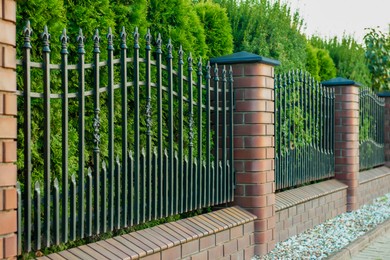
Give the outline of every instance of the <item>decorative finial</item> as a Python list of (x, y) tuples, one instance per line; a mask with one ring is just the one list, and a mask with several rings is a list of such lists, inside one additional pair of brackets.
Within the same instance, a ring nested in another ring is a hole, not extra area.
[(206, 67), (206, 79), (210, 79), (211, 77), (211, 71), (210, 73), (211, 70), (210, 61), (208, 61)]
[(80, 54), (84, 54), (85, 52), (84, 47), (85, 37), (83, 35), (81, 27), (79, 30), (79, 35), (77, 36), (78, 48), (78, 53)]
[(110, 51), (114, 50), (113, 43), (113, 39), (114, 37), (112, 33), (111, 27), (109, 27), (108, 30), (107, 36), (106, 36), (108, 41), (108, 45), (107, 50), (111, 50)]
[(67, 36), (66, 29), (64, 28), (62, 33), (60, 37), (61, 45), (61, 54), (68, 54), (67, 47), (67, 45), (69, 41), (69, 37)]
[(183, 59), (184, 51), (183, 53), (182, 45), (180, 45), (178, 53), (179, 59), (179, 64), (184, 64)]
[(202, 58), (200, 57), (198, 62), (197, 65), (197, 73), (199, 76), (203, 75), (202, 68)]
[(126, 49), (127, 47), (126, 41), (127, 39), (127, 34), (125, 30), (125, 28), (123, 25), (122, 30), (120, 34), (121, 42), (121, 47), (122, 49)]
[(94, 45), (94, 53), (100, 53), (100, 43), (101, 39), (99, 35), (99, 31), (97, 28), (93, 37)]
[(44, 27), (44, 31), (41, 35), (42, 40), (43, 44), (43, 52), (50, 52), (50, 48), (49, 45), (51, 36), (50, 35), (48, 31), (48, 27), (45, 25)]
[(172, 53), (173, 45), (172, 47), (171, 39), (169, 39), (168, 42), (167, 47), (166, 45), (168, 52), (168, 58), (171, 59), (173, 58)]
[(188, 58), (187, 57), (188, 66), (188, 70), (191, 71), (192, 71), (192, 66), (193, 60), (191, 52), (190, 51)]
[(151, 49), (151, 43), (152, 37), (150, 32), (150, 28), (149, 30), (148, 28), (147, 33), (145, 37), (146, 43), (146, 49), (149, 50)]
[(30, 26), (30, 21), (28, 20), (25, 27), (24, 27), (23, 31), (24, 39), (24, 43), (23, 47), (26, 48), (32, 48), (31, 44), (31, 40), (30, 38), (32, 34), (32, 30)]
[(140, 48), (139, 43), (139, 36), (138, 27), (135, 27), (135, 30), (133, 34), (134, 42), (134, 48), (138, 49)]

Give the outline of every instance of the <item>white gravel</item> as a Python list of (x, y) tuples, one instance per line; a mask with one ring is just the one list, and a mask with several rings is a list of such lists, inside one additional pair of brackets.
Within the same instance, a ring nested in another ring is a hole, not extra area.
[(275, 245), (275, 249), (265, 256), (262, 257), (256, 256), (252, 259), (323, 259), (343, 248), (362, 235), (371, 230), (379, 224), (390, 218), (390, 193), (382, 197), (375, 199), (373, 204), (361, 206), (361, 209), (351, 212), (342, 214), (300, 234), (299, 234)]

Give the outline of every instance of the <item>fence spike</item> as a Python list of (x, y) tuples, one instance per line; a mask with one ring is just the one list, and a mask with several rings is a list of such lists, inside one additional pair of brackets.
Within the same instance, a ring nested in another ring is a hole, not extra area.
[(199, 60), (197, 64), (197, 72), (198, 76), (199, 76), (203, 75), (202, 68), (203, 64), (202, 66), (202, 59), (203, 58), (199, 57)]
[(135, 27), (135, 30), (133, 34), (134, 42), (134, 48), (138, 49), (140, 48), (139, 43), (139, 36), (138, 27)]
[(168, 42), (167, 47), (166, 45), (168, 52), (168, 59), (174, 58), (172, 56), (173, 45), (172, 47), (171, 39), (169, 39)]
[(147, 33), (145, 37), (147, 48), (148, 49), (150, 49), (151, 42), (152, 40), (152, 36), (150, 32), (150, 28), (149, 30), (148, 28)]
[(121, 47), (122, 49), (126, 49), (127, 47), (126, 41), (127, 39), (127, 34), (124, 26), (123, 25), (122, 30), (120, 34), (121, 42)]
[(80, 54), (84, 54), (85, 52), (84, 47), (85, 37), (83, 35), (81, 27), (79, 30), (79, 35), (77, 37), (78, 47), (78, 51), (76, 51)]
[(28, 20), (25, 27), (24, 27), (23, 31), (24, 39), (24, 43), (23, 47), (26, 48), (32, 48), (31, 44), (31, 40), (30, 38), (32, 34), (33, 31), (32, 30), (30, 25), (30, 21)]
[(184, 52), (183, 53), (182, 45), (180, 45), (178, 53), (179, 59), (179, 64), (184, 64), (183, 60), (183, 56)]
[(44, 31), (41, 35), (41, 37), (43, 44), (43, 52), (50, 52), (50, 49), (49, 44), (50, 46), (50, 41), (51, 35), (49, 34), (47, 25), (44, 26)]
[(99, 35), (99, 31), (97, 28), (93, 37), (94, 45), (94, 53), (100, 53), (100, 43), (101, 39)]
[(66, 32), (66, 28), (64, 28), (62, 33), (60, 37), (61, 45), (61, 54), (68, 54), (67, 47), (67, 45), (69, 41), (69, 37), (68, 37)]

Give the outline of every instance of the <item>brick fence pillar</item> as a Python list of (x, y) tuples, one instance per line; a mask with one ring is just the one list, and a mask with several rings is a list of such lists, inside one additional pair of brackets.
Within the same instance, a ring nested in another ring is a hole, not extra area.
[(246, 52), (242, 52), (213, 59), (210, 61), (219, 65), (233, 65), (235, 103), (234, 120), (234, 151), (236, 179), (236, 186), (234, 204), (238, 205), (259, 217), (255, 222), (255, 254), (263, 255), (272, 250), (275, 244), (275, 200), (274, 165), (274, 66), (279, 65), (278, 61), (266, 58)]
[(385, 148), (384, 146), (385, 154), (385, 161), (387, 166), (390, 166), (390, 91), (387, 92), (379, 93), (378, 96), (381, 97), (385, 99), (385, 106), (384, 125), (384, 140)]
[(17, 198), (16, 189), (17, 171), (15, 163), (16, 161), (16, 148), (17, 126), (16, 116), (17, 112), (16, 83), (16, 20), (16, 1), (12, 0), (0, 0), (0, 258), (11, 259), (16, 257), (17, 253)]
[(322, 82), (323, 85), (333, 87), (335, 88), (335, 149), (335, 178), (339, 180), (348, 186), (347, 191), (347, 211), (352, 211), (359, 208), (358, 196), (359, 174), (359, 84), (350, 80), (342, 78), (335, 78), (328, 81)]

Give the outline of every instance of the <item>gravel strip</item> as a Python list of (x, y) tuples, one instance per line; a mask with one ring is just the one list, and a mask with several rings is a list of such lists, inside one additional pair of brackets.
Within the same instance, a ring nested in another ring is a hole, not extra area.
[(351, 212), (342, 214), (300, 234), (292, 237), (275, 245), (275, 249), (268, 254), (262, 257), (256, 256), (252, 259), (323, 259), (338, 251), (377, 226), (379, 224), (390, 218), (390, 193), (382, 197), (375, 199), (373, 204), (363, 206), (358, 210)]

